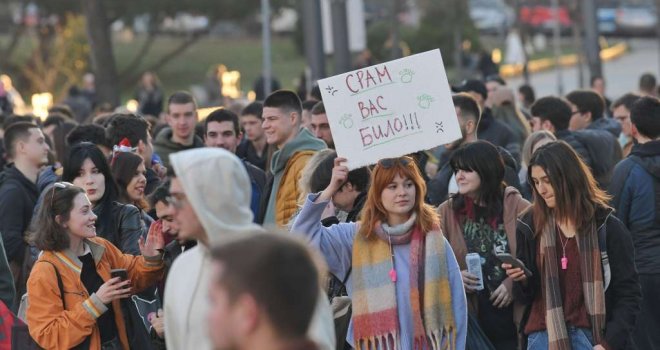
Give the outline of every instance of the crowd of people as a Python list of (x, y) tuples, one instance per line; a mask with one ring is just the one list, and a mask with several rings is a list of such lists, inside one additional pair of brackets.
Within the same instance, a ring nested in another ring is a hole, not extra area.
[[(71, 108), (72, 104), (54, 106), (44, 121), (29, 115), (2, 114), (3, 165), (0, 182), (0, 325), (27, 326), (29, 338), (11, 338), (49, 349), (433, 349), (507, 350), (660, 349), (660, 307), (653, 295), (660, 290), (660, 105), (653, 75), (642, 76), (639, 89), (612, 101), (604, 96), (604, 79), (595, 76), (590, 89), (572, 91), (568, 95), (536, 97), (529, 84), (514, 90), (499, 76), (468, 80), (451, 89), (462, 137), (450, 144), (404, 156), (374, 160), (372, 166), (349, 170), (336, 152), (329, 119), (317, 87), (303, 102), (294, 91), (280, 90), (242, 107), (217, 108), (200, 121), (197, 103), (190, 93), (182, 90), (165, 98), (154, 74), (145, 74), (136, 95), (140, 97), (139, 112), (92, 112), (93, 108)], [(16, 334), (0, 326), (0, 342)]]

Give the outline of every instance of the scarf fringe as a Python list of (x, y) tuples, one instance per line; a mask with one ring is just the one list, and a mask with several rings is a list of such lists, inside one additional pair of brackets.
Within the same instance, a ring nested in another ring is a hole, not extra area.
[[(440, 330), (435, 330), (427, 333), (428, 344), (432, 350), (456, 350), (456, 336), (454, 328), (444, 328)], [(415, 347), (415, 349), (420, 349), (422, 348)], [(414, 343), (417, 344), (417, 342)]]
[(358, 340), (356, 343), (358, 345), (357, 349), (374, 350), (400, 350), (399, 340), (396, 334), (390, 333), (378, 336), (374, 336), (367, 338)]

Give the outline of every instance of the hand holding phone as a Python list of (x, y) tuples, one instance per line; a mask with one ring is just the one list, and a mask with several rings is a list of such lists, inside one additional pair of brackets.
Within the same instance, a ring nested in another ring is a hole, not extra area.
[(124, 281), (128, 279), (127, 270), (125, 269), (112, 269), (110, 273), (112, 278), (119, 277), (120, 277), (121, 281)]
[(518, 268), (522, 269), (526, 277), (530, 277), (533, 275), (531, 271), (518, 259), (514, 258), (511, 254), (506, 253), (502, 253), (500, 254), (496, 254), (496, 256), (502, 263), (506, 264), (511, 265), (511, 268)]

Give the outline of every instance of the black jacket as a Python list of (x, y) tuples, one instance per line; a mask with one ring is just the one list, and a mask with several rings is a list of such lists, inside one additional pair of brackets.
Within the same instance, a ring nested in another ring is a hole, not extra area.
[(585, 129), (573, 132), (566, 130), (555, 132), (557, 138), (566, 142), (574, 149), (591, 170), (593, 175), (601, 188), (606, 188), (609, 186), (615, 165), (622, 159), (622, 150), (617, 140), (612, 134), (604, 130)]
[[(427, 188), (427, 195), (426, 202), (434, 206), (438, 206), (448, 199), (448, 187), (453, 174), (449, 161), (448, 160), (428, 183)], [(497, 148), (505, 163), (505, 173), (504, 180), (507, 185), (514, 187), (520, 191), (521, 189), (520, 181), (518, 175), (518, 165), (516, 161), (508, 151), (502, 147), (497, 147)], [(447, 159), (452, 158), (449, 155)]]
[[(140, 237), (146, 238), (148, 230), (144, 223), (142, 214), (138, 208), (129, 204), (124, 204), (114, 201), (111, 206), (109, 213), (112, 217), (108, 220), (97, 220), (96, 225), (97, 231), (97, 235), (106, 239), (112, 243), (125, 254), (140, 255), (138, 243)], [(97, 215), (107, 215), (104, 213), (97, 213), (97, 208), (93, 209)]]
[[(604, 339), (614, 350), (631, 350), (636, 348), (631, 337), (639, 310), (639, 304), (641, 300), (641, 292), (634, 263), (634, 252), (630, 234), (621, 221), (613, 215), (611, 210), (602, 209), (597, 211), (596, 220), (598, 231), (605, 230), (606, 246), (611, 275), (609, 285), (605, 291), (606, 315), (606, 321)], [(538, 244), (535, 235), (532, 213), (530, 209), (522, 218), (518, 219), (516, 234), (517, 245), (516, 256), (533, 272), (526, 286), (521, 283), (514, 283), (513, 290), (514, 299), (526, 305), (524, 316), (520, 325), (522, 333), (528, 320), (532, 305), (537, 293), (541, 293), (541, 274), (536, 263), (537, 251)]]
[(635, 147), (629, 157), (622, 161), (616, 166), (608, 192), (614, 197), (611, 204), (616, 210), (616, 215), (630, 231), (635, 249), (636, 266), (640, 274), (660, 274), (660, 211), (660, 141), (652, 141)]
[(262, 199), (265, 195), (265, 188), (267, 184), (267, 177), (265, 172), (259, 168), (252, 164), (246, 160), (242, 160), (242, 161), (250, 179), (252, 191), (251, 194), (252, 197), (250, 206), (254, 216), (253, 222), (257, 223), (262, 215)]
[(4, 171), (0, 176), (0, 229), (8, 261), (17, 263), (20, 265), (23, 261), (26, 244), (24, 240), (24, 233), (28, 228), (32, 218), (33, 210), (39, 195), (37, 185), (29, 180), (15, 167), (11, 166)]
[(150, 168), (146, 168), (146, 185), (144, 194), (147, 196), (151, 194), (154, 190), (160, 186), (161, 182), (161, 180), (157, 173), (153, 169), (149, 167)]
[(497, 146), (505, 148), (516, 161), (520, 161), (521, 157), (521, 150), (522, 146), (518, 141), (514, 133), (510, 127), (493, 117), (492, 112), (489, 108), (484, 108), (478, 127), (477, 135), (478, 139), (488, 141)]

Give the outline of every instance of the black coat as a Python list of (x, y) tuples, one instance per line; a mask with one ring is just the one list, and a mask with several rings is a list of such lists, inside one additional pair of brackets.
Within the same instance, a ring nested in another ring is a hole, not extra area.
[(36, 184), (27, 179), (19, 170), (12, 166), (6, 169), (0, 176), (0, 229), (8, 261), (16, 263), (20, 265), (23, 261), (26, 245), (24, 238), (24, 233), (28, 228), (32, 218), (33, 210), (39, 196), (39, 192)]
[[(614, 350), (631, 350), (636, 348), (631, 336), (635, 325), (635, 321), (640, 310), (641, 292), (635, 267), (633, 246), (630, 234), (621, 221), (613, 215), (611, 210), (602, 209), (597, 212), (596, 221), (598, 231), (605, 230), (607, 256), (608, 256), (611, 275), (610, 283), (605, 291), (606, 319), (604, 339)], [(514, 283), (513, 290), (514, 300), (521, 302), (526, 305), (524, 316), (520, 325), (522, 333), (528, 320), (532, 305), (537, 294), (541, 292), (541, 274), (536, 263), (537, 251), (538, 244), (536, 238), (532, 212), (530, 211), (518, 220), (516, 235), (517, 244), (516, 255), (532, 272), (532, 276), (528, 279), (526, 287), (521, 283)]]
[(594, 177), (602, 189), (606, 189), (609, 185), (615, 166), (622, 158), (622, 150), (617, 140), (607, 131), (601, 130), (583, 129), (585, 130), (573, 131), (564, 130), (554, 133), (557, 138), (566, 142), (571, 146), (591, 170)]

